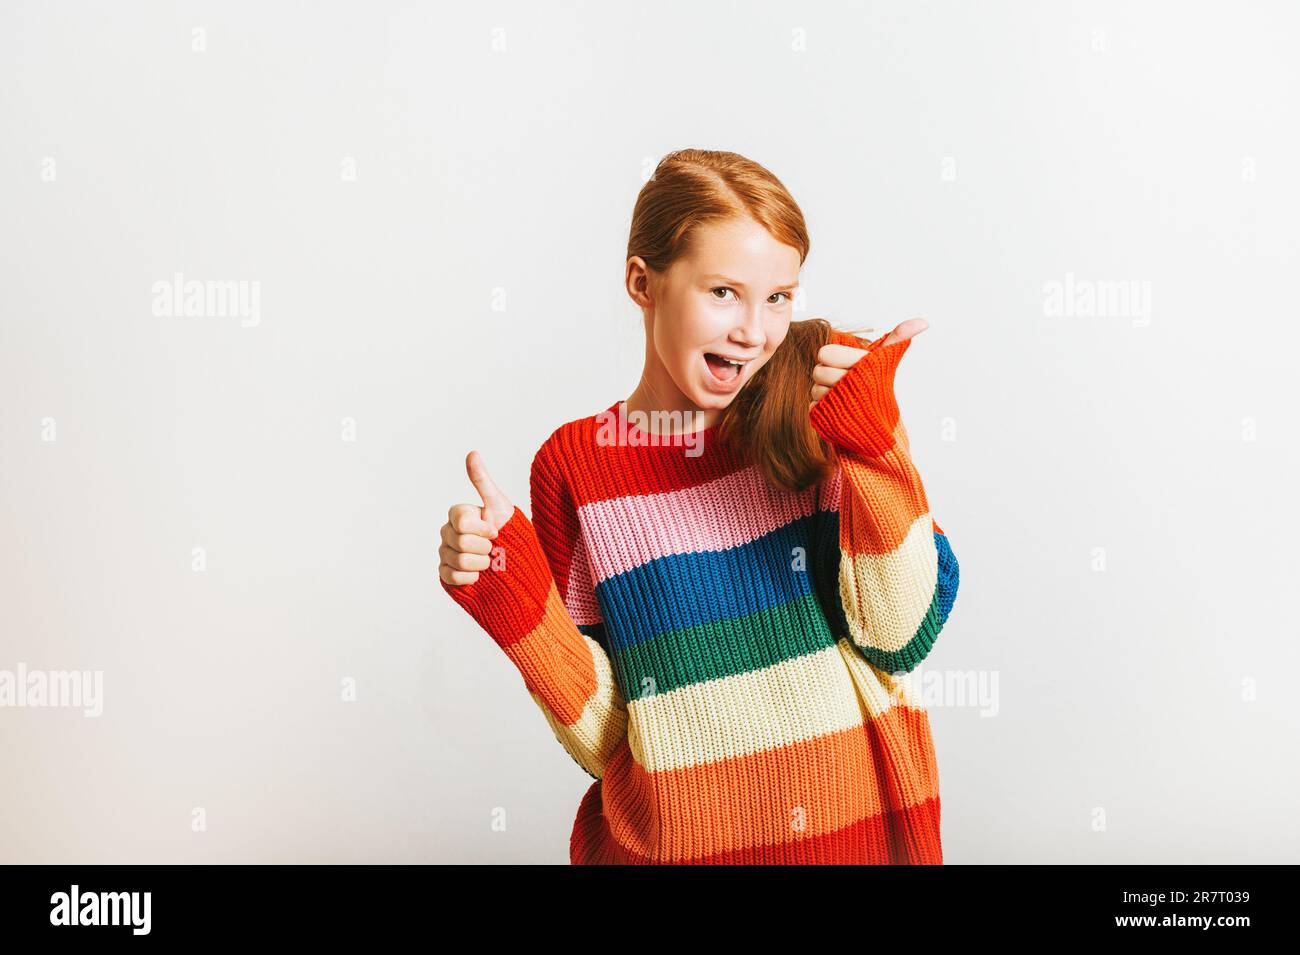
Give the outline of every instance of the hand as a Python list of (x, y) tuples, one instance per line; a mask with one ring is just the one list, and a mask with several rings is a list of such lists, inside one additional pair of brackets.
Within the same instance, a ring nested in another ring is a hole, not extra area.
[(448, 522), (441, 528), (441, 538), (439, 575), (442, 580), (453, 587), (475, 583), (481, 572), (489, 567), (493, 540), (514, 512), (514, 506), (490, 478), (477, 450), (470, 452), (466, 460), (466, 469), (469, 477), (483, 502), (482, 506), (467, 503), (457, 504), (450, 508)]
[[(817, 364), (813, 371), (813, 383), (810, 407), (816, 404), (847, 372), (855, 363), (868, 354), (868, 350), (845, 345), (827, 344), (818, 351)], [(916, 336), (928, 328), (928, 321), (919, 318), (906, 321), (897, 326), (878, 347), (886, 347)]]

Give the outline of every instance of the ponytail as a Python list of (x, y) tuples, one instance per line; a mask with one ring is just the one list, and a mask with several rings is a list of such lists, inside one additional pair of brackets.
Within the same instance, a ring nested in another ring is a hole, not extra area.
[[(820, 348), (830, 342), (833, 328), (824, 318), (791, 322), (785, 339), (769, 360), (741, 390), (723, 412), (719, 427), (719, 436), (745, 451), (773, 489), (796, 492), (824, 480), (832, 473), (833, 459), (830, 447), (812, 428), (809, 415), (813, 372)], [(869, 343), (859, 338), (863, 348)]]

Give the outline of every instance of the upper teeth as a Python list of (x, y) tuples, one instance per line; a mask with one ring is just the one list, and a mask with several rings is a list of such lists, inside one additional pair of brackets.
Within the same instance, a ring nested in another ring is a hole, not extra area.
[(720, 359), (728, 363), (738, 366), (742, 366), (747, 362), (729, 359), (724, 356), (716, 356)]

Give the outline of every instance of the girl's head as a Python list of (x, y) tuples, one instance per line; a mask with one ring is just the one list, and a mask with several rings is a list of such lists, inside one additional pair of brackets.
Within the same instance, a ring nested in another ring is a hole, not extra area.
[(685, 149), (665, 155), (640, 193), (633, 211), (626, 272), (628, 292), (643, 310), (646, 326), (646, 366), (641, 389), (660, 408), (713, 412), (723, 438), (736, 441), (761, 467), (772, 487), (798, 491), (827, 476), (830, 452), (809, 423), (811, 377), (818, 349), (829, 340), (831, 325), (822, 319), (793, 322), (791, 302), (810, 244), (801, 209), (778, 179), (765, 168), (733, 152)]

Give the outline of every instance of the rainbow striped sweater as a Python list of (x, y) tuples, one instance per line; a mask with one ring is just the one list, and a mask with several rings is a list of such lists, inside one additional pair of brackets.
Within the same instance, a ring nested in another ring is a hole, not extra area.
[(571, 863), (942, 863), (938, 774), (928, 720), (911, 678), (948, 618), (958, 587), (958, 563), (930, 509), (894, 399), (894, 372), (911, 340), (885, 346), (836, 331), (835, 342), (869, 350), (811, 409), (812, 427), (836, 450), (834, 476), (800, 493), (776, 491), (710, 428), (686, 437), (650, 434), (628, 421), (623, 403), (555, 429), (533, 460), (530, 481), (532, 520), (516, 507), (495, 541), (491, 568), (466, 587), (443, 585), (504, 650), (565, 750), (594, 780), (579, 805), (570, 842)]

